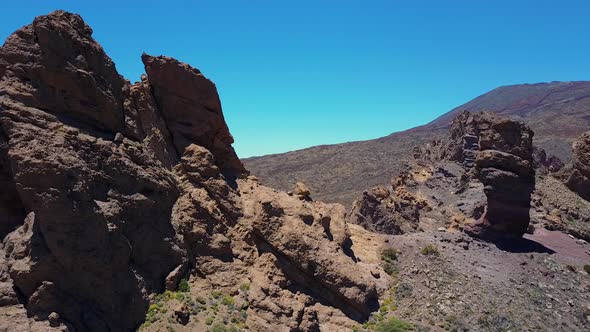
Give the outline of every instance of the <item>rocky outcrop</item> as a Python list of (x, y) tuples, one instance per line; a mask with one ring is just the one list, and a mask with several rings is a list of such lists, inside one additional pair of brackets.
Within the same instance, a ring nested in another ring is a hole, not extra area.
[[(378, 306), (376, 288), (368, 268), (355, 263), (342, 206), (308, 202), (267, 188), (250, 179), (231, 146), (233, 140), (226, 125), (215, 86), (196, 69), (170, 58), (142, 55), (147, 74), (133, 86), (118, 74), (113, 63), (91, 36), (92, 31), (78, 15), (58, 11), (39, 18), (10, 36), (0, 51), (0, 182), (4, 187), (0, 197), (0, 235), (4, 241), (0, 253), (0, 310), (11, 322), (0, 321), (0, 330), (122, 331), (135, 329), (144, 321), (151, 294), (175, 289), (181, 279), (187, 277), (204, 289), (235, 290), (246, 280), (251, 280), (253, 297), (248, 324), (253, 328), (313, 330), (334, 319), (340, 327), (364, 319)], [(190, 322), (186, 309), (176, 316), (184, 325)]]
[(302, 182), (297, 182), (293, 191), (293, 194), (301, 200), (308, 201), (312, 201), (311, 194), (311, 193), (308, 187)]
[(162, 56), (154, 57), (143, 53), (142, 58), (156, 102), (166, 122), (178, 154), (182, 155), (186, 147), (191, 144), (197, 144), (209, 150), (216, 157), (215, 161), (226, 176), (239, 176), (246, 172), (231, 146), (233, 140), (223, 116), (219, 97), (215, 85), (197, 70), (172, 58)]
[(533, 154), (533, 163), (534, 167), (537, 172), (546, 173), (555, 173), (561, 170), (565, 166), (563, 162), (557, 157), (553, 155), (547, 155), (546, 151), (542, 148), (534, 147)]
[[(91, 36), (93, 30), (86, 25), (80, 17), (63, 12), (56, 12), (50, 16), (37, 17), (32, 24), (22, 28), (8, 38), (0, 51), (1, 60), (0, 65), (4, 83), (3, 96), (9, 95), (13, 100), (22, 101), (26, 106), (42, 110), (66, 122), (74, 122), (113, 132), (122, 131), (124, 121), (123, 116), (123, 88), (125, 81), (117, 72), (114, 64), (101, 47)], [(3, 97), (3, 103), (8, 103), (7, 99)]]
[(569, 188), (577, 193), (583, 198), (588, 201), (590, 201), (590, 131), (580, 136), (573, 146), (573, 157), (571, 171), (565, 182)]
[[(532, 157), (533, 149), (532, 145), (533, 131), (521, 123), (494, 116), (488, 113), (479, 113), (473, 114), (463, 113), (458, 116), (457, 121), (462, 123), (452, 128), (461, 127), (465, 142), (465, 137), (477, 137), (479, 148), (476, 154), (475, 165), (476, 178), (484, 185), (484, 189), (487, 199), (486, 211), (480, 220), (465, 229), (467, 233), (475, 236), (487, 238), (499, 238), (520, 237), (526, 232), (530, 220), (529, 213), (531, 197), (535, 184), (535, 176)], [(463, 162), (467, 168), (466, 155), (464, 151)]]
[(526, 231), (530, 221), (529, 214), (531, 196), (535, 185), (532, 142), (533, 132), (521, 123), (482, 112), (474, 114), (463, 112), (456, 117), (447, 136), (414, 149), (413, 154), (414, 159), (408, 162), (407, 169), (393, 180), (391, 188), (377, 187), (363, 193), (363, 197), (354, 203), (350, 215), (350, 222), (361, 225), (370, 230), (382, 233), (393, 234), (405, 233), (422, 229), (451, 229), (464, 230), (471, 235), (493, 240), (502, 238), (521, 237)]
[(382, 186), (375, 187), (364, 192), (362, 198), (354, 202), (348, 219), (351, 223), (360, 225), (369, 230), (385, 234), (402, 234), (417, 231), (420, 218), (420, 210), (426, 207), (427, 203), (406, 189), (409, 181), (407, 172), (401, 175), (392, 180), (392, 184), (389, 189)]
[(361, 321), (367, 318), (378, 306), (377, 292), (369, 274), (361, 270), (352, 259), (344, 254), (349, 237), (343, 208), (319, 202), (301, 204), (299, 199), (258, 186), (256, 191), (249, 194), (255, 196), (256, 200), (248, 200), (244, 210), (246, 219), (250, 222), (258, 251), (270, 253), (277, 259), (276, 264), (285, 276), (293, 284), (292, 288), (313, 297), (318, 298), (331, 305), (339, 308), (355, 320)]

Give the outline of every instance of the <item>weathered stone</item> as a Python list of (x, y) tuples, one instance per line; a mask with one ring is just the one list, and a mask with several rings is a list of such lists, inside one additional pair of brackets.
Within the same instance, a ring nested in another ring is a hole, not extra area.
[(216, 163), (225, 175), (238, 176), (246, 173), (245, 169), (232, 148), (233, 138), (229, 132), (222, 113), (221, 105), (215, 85), (198, 70), (173, 58), (161, 56), (155, 57), (143, 53), (142, 57), (150, 85), (154, 94), (156, 102), (170, 130), (177, 153), (181, 156), (187, 146), (194, 143), (208, 149), (215, 157)]
[(312, 201), (311, 197), (311, 193), (308, 187), (302, 182), (297, 182), (293, 191), (293, 194), (297, 196), (300, 199), (306, 201)]
[(403, 175), (394, 179), (395, 187), (391, 191), (384, 187), (378, 186), (364, 192), (362, 198), (354, 202), (353, 206), (350, 213), (349, 222), (360, 225), (369, 230), (386, 234), (401, 234), (416, 231), (419, 222), (420, 210), (426, 206), (426, 202), (419, 199), (405, 189), (405, 181)]
[(535, 174), (533, 166), (533, 149), (532, 145), (533, 131), (521, 123), (497, 117), (487, 113), (481, 113), (473, 114), (463, 113), (455, 120), (463, 123), (460, 127), (468, 133), (477, 137), (479, 144), (479, 150), (476, 155), (475, 165), (476, 177), (484, 184), (484, 191), (487, 197), (487, 205), (484, 215), (476, 223), (467, 226), (465, 230), (468, 234), (479, 237), (494, 239), (521, 237), (528, 228), (530, 219), (529, 214), (531, 195), (535, 186)]
[[(233, 141), (223, 117), (215, 85), (194, 68), (170, 58), (142, 56), (148, 75), (142, 75), (141, 82), (131, 85), (118, 75), (112, 62), (91, 36), (92, 32), (79, 16), (60, 11), (40, 17), (11, 36), (0, 50), (0, 185), (4, 186), (0, 198), (0, 238), (0, 313), (13, 321), (0, 320), (0, 330), (21, 331), (122, 331), (136, 329), (145, 319), (151, 294), (175, 289), (183, 275), (205, 288), (236, 291), (245, 280), (252, 280), (247, 323), (251, 330), (284, 330), (317, 331), (330, 319), (340, 328), (365, 319), (378, 308), (377, 291), (369, 267), (356, 263), (343, 206), (310, 201), (308, 189), (300, 189), (295, 197), (261, 186), (256, 178), (249, 178), (231, 146)], [(181, 324), (189, 323), (187, 307), (172, 311)]]
[(577, 193), (586, 200), (590, 201), (590, 130), (579, 137), (573, 146), (573, 164), (569, 175), (566, 180), (566, 184), (569, 188)]

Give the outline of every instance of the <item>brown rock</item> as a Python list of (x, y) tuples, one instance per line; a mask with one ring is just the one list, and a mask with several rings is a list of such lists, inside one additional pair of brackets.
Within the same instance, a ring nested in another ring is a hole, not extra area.
[(306, 201), (312, 201), (311, 197), (311, 193), (308, 187), (302, 182), (297, 182), (293, 191), (293, 194), (297, 196), (300, 199)]
[(354, 202), (353, 206), (349, 215), (349, 222), (360, 225), (369, 230), (386, 234), (402, 234), (415, 231), (418, 227), (420, 212), (427, 204), (405, 189), (406, 178), (402, 175), (393, 180), (397, 187), (391, 191), (384, 187), (378, 186), (364, 192), (362, 198)]
[(464, 133), (463, 137), (475, 137), (469, 153), (463, 151), (463, 163), (467, 168), (472, 161), (466, 158), (475, 150), (475, 175), (484, 186), (484, 191), (487, 198), (487, 205), (484, 215), (475, 223), (464, 228), (467, 233), (474, 236), (493, 239), (520, 237), (525, 233), (528, 228), (530, 219), (529, 214), (531, 195), (535, 186), (535, 178), (533, 164), (532, 130), (521, 123), (484, 113), (471, 114), (462, 112), (455, 121), (453, 128), (460, 128)]
[(173, 311), (174, 316), (177, 322), (183, 325), (184, 325), (188, 324), (190, 317), (190, 313), (188, 308), (185, 303), (180, 303), (175, 306), (175, 307)]
[[(0, 50), (0, 182), (4, 189), (0, 195), (0, 236), (4, 239), (0, 251), (0, 314), (12, 321), (0, 320), (0, 330), (63, 331), (122, 331), (134, 329), (144, 321), (151, 294), (175, 289), (181, 276), (189, 275), (199, 287), (235, 293), (244, 280), (252, 280), (248, 302), (248, 326), (253, 330), (286, 330), (317, 331), (323, 326), (351, 327), (353, 320), (362, 321), (378, 308), (376, 288), (368, 267), (356, 262), (343, 206), (310, 201), (308, 189), (301, 187), (295, 197), (259, 185), (257, 179), (241, 177), (247, 174), (231, 146), (232, 138), (225, 123), (215, 86), (194, 68), (170, 58), (142, 56), (148, 75), (132, 86), (115, 72), (114, 64), (91, 37), (91, 31), (79, 16), (60, 11), (41, 17), (12, 35)], [(181, 324), (189, 322), (186, 306), (172, 310)]]
[(577, 193), (586, 200), (590, 201), (590, 130), (579, 137), (573, 146), (573, 164), (569, 175), (566, 180), (566, 184), (569, 188)]
[(298, 199), (289, 196), (285, 193), (278, 194), (259, 186), (260, 190), (254, 194), (258, 197), (254, 200), (261, 203), (246, 206), (246, 218), (251, 221), (254, 234), (257, 240), (259, 251), (268, 252), (279, 258), (277, 263), (287, 278), (292, 282), (309, 291), (312, 296), (321, 298), (327, 303), (340, 309), (350, 317), (356, 320), (365, 320), (370, 313), (378, 307), (375, 285), (370, 278), (370, 272), (361, 270), (350, 257), (344, 256), (341, 244), (323, 240), (326, 230), (320, 223), (307, 224), (300, 219), (289, 217), (294, 215), (309, 214), (313, 215), (317, 213), (315, 206), (302, 205)]
[[(13, 202), (14, 210), (0, 209), (2, 220), (13, 220), (3, 225), (3, 231), (12, 231), (5, 240), (7, 275), (26, 301), (28, 315), (45, 319), (53, 311), (80, 330), (121, 330), (133, 328), (144, 320), (148, 292), (163, 290), (165, 276), (185, 260), (186, 254), (170, 223), (170, 214), (178, 193), (173, 177), (152, 154), (146, 153), (144, 145), (127, 139), (114, 141), (116, 132), (124, 132), (123, 93), (125, 82), (116, 72), (114, 65), (91, 36), (92, 31), (78, 15), (58, 11), (37, 19), (11, 36), (0, 50), (4, 73), (0, 81), (1, 177), (13, 190), (3, 191), (1, 202)], [(30, 213), (24, 222), (24, 210)], [(23, 217), (15, 226), (18, 215)]]
[(166, 124), (152, 94), (151, 88), (147, 80), (147, 76), (142, 75), (142, 81), (125, 88), (126, 97), (124, 103), (126, 135), (137, 140), (142, 140), (144, 145), (147, 147), (147, 152), (155, 159), (159, 160), (165, 168), (170, 168), (178, 162), (179, 157)]
[[(4, 66), (4, 72), (2, 76), (3, 88), (0, 95), (7, 96), (14, 101), (19, 101), (30, 107), (36, 108), (61, 118), (65, 123), (82, 123), (97, 128), (114, 132), (120, 131), (123, 127), (123, 96), (122, 89), (125, 83), (123, 79), (116, 71), (114, 64), (101, 47), (92, 37), (92, 29), (86, 25), (80, 16), (62, 11), (56, 11), (49, 15), (37, 17), (32, 24), (24, 27), (9, 37), (0, 51), (0, 57)], [(3, 99), (1, 105), (5, 109), (7, 100)]]
[(179, 155), (183, 154), (186, 147), (193, 143), (201, 146), (212, 152), (217, 165), (225, 175), (239, 176), (246, 173), (245, 169), (232, 148), (233, 138), (229, 132), (222, 113), (221, 105), (215, 85), (198, 70), (176, 60), (172, 58), (162, 56), (154, 57), (143, 53), (142, 58), (155, 99), (171, 133), (176, 150)]

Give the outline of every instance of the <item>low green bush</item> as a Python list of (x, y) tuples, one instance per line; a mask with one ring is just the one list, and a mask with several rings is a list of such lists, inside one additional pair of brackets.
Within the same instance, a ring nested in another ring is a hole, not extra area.
[(402, 332), (413, 331), (414, 329), (413, 325), (395, 318), (391, 318), (383, 321), (375, 325), (374, 330), (376, 332)]
[(178, 287), (178, 291), (183, 292), (190, 292), (190, 286), (188, 282), (185, 278), (184, 278), (180, 280)]
[(428, 245), (427, 245), (420, 250), (420, 253), (423, 255), (428, 255), (437, 256), (439, 255), (439, 251), (437, 247), (434, 245), (430, 244)]

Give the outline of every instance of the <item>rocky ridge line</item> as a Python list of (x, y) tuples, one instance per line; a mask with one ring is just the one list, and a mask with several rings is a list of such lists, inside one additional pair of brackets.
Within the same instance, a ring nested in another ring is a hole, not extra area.
[[(320, 328), (350, 328), (378, 308), (378, 292), (387, 278), (376, 279), (370, 272), (379, 266), (358, 263), (351, 251), (343, 207), (300, 199), (257, 184), (246, 172), (231, 146), (233, 140), (225, 122), (215, 86), (196, 69), (169, 57), (142, 55), (147, 74), (138, 83), (130, 84), (118, 74), (113, 63), (92, 36), (92, 31), (78, 15), (60, 11), (39, 17), (9, 37), (0, 50), (0, 182), (8, 189), (0, 195), (1, 236), (0, 303), (0, 329), (36, 331), (118, 331), (134, 329), (144, 322), (153, 294), (175, 289), (182, 278), (188, 278), (194, 289), (236, 294), (245, 282), (251, 290), (246, 323), (251, 329), (316, 331)], [(183, 324), (200, 324), (184, 315)]]

